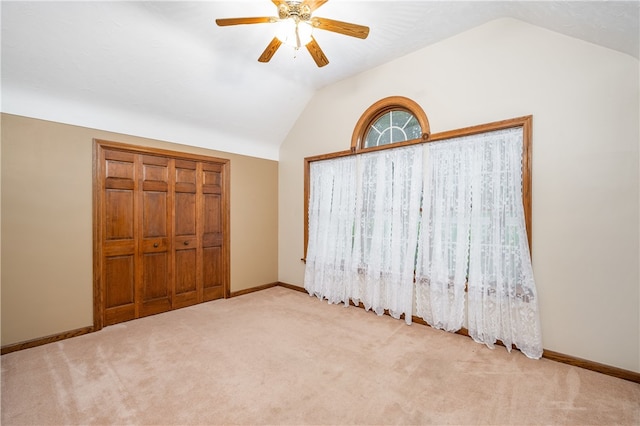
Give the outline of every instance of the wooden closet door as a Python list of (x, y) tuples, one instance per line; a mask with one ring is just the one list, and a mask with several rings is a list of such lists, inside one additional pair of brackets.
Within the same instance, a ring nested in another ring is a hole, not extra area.
[(173, 202), (173, 197), (169, 182), (170, 170), (169, 158), (143, 155), (139, 165), (141, 180), (141, 189), (138, 193), (140, 207), (139, 248), (138, 286), (136, 290), (138, 302), (138, 317), (145, 316), (171, 310), (171, 292), (173, 273), (170, 260), (171, 252), (171, 206)]
[(229, 292), (229, 161), (224, 159), (136, 146), (106, 141), (94, 140), (94, 326), (97, 331), (104, 326), (228, 296)]
[(197, 189), (199, 185), (196, 161), (175, 160), (175, 202), (174, 225), (174, 252), (175, 280), (173, 309), (195, 304), (199, 302), (199, 291), (203, 274), (199, 273), (201, 260), (201, 250), (199, 246), (197, 213), (199, 209), (198, 193)]
[(102, 173), (104, 180), (103, 195), (100, 213), (104, 219), (100, 224), (102, 236), (100, 279), (103, 284), (101, 293), (104, 307), (104, 325), (114, 324), (132, 319), (136, 317), (135, 300), (136, 241), (137, 218), (136, 214), (137, 200), (135, 195), (136, 191), (136, 155), (128, 152), (105, 150), (104, 155), (100, 162), (103, 168)]
[(202, 226), (202, 242), (203, 258), (202, 262), (203, 286), (203, 300), (208, 301), (224, 297), (226, 269), (223, 246), (224, 241), (223, 200), (223, 165), (203, 162), (202, 167), (202, 197), (203, 203)]

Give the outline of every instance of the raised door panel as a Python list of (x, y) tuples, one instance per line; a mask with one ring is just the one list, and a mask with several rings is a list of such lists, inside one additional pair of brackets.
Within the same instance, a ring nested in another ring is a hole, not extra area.
[(176, 192), (175, 197), (175, 235), (178, 237), (196, 237), (196, 193), (184, 193)]
[(201, 261), (198, 244), (197, 221), (198, 202), (197, 195), (197, 165), (196, 161), (176, 160), (175, 165), (175, 177), (174, 248), (175, 280), (173, 309), (195, 304), (199, 302), (198, 291), (200, 279), (198, 272), (198, 266)]
[(203, 231), (202, 236), (203, 262), (202, 270), (203, 274), (203, 300), (208, 301), (224, 297), (226, 273), (224, 258), (224, 223), (222, 189), (222, 177), (223, 165), (211, 163), (203, 163), (202, 184), (203, 215), (202, 224)]
[(112, 256), (106, 257), (104, 265), (105, 301), (105, 325), (109, 325), (129, 320), (135, 318), (134, 279), (135, 275), (134, 260), (134, 255), (122, 255), (120, 256)]
[(135, 192), (135, 155), (130, 153), (106, 150), (104, 154), (104, 195), (102, 207), (102, 216), (104, 220), (101, 224), (102, 237), (101, 254), (101, 262), (103, 266), (101, 271), (102, 289), (102, 297), (104, 305), (104, 321), (105, 325), (117, 323), (135, 318), (135, 227), (136, 223), (135, 214), (136, 205)]
[(170, 207), (172, 200), (169, 184), (170, 162), (168, 158), (143, 155), (140, 162), (141, 186), (143, 190), (139, 191), (141, 222), (139, 239), (140, 267), (138, 274), (137, 301), (139, 317), (163, 312), (171, 309), (171, 290), (172, 269), (170, 263), (171, 211)]
[(203, 250), (203, 286), (204, 300), (206, 301), (218, 299), (224, 296), (223, 278), (221, 273), (222, 269), (222, 251), (221, 247), (205, 247)]
[(105, 241), (108, 243), (114, 241), (130, 240), (133, 241), (135, 237), (134, 226), (134, 194), (132, 190), (106, 188), (105, 193), (106, 218)]
[(143, 269), (143, 277), (144, 301), (148, 303), (159, 301), (163, 301), (169, 297), (168, 284), (168, 268), (168, 253), (164, 250), (156, 253), (152, 252), (148, 252), (144, 254)]
[(176, 281), (175, 279), (175, 295), (173, 305), (174, 309), (191, 305), (198, 303), (197, 280), (197, 249), (190, 249), (176, 250), (175, 255)]

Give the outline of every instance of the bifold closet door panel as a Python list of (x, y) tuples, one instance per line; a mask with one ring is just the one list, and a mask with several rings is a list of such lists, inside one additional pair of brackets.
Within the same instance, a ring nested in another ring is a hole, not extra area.
[(228, 160), (95, 140), (94, 151), (94, 322), (97, 328), (225, 297), (229, 291), (229, 278), (228, 215), (229, 193)]
[(208, 301), (224, 297), (224, 286), (225, 272), (223, 259), (224, 255), (223, 246), (224, 241), (223, 210), (222, 196), (223, 190), (222, 179), (223, 165), (212, 163), (203, 163), (202, 183), (203, 215), (203, 232), (202, 239), (203, 261), (202, 269), (203, 277), (203, 300)]
[(135, 301), (136, 228), (135, 165), (135, 154), (105, 150), (103, 164), (104, 187), (102, 210), (103, 221), (100, 225), (103, 237), (102, 242), (102, 260), (101, 280), (103, 284), (102, 297), (104, 305), (104, 325), (114, 324), (132, 319), (136, 317)]
[(175, 283), (173, 305), (174, 309), (195, 304), (201, 301), (198, 290), (201, 286), (201, 274), (198, 274), (201, 254), (199, 247), (197, 223), (198, 202), (197, 195), (198, 181), (197, 162), (184, 160), (175, 160), (175, 201), (174, 224), (174, 249)]
[(171, 206), (173, 202), (173, 196), (170, 190), (169, 177), (171, 173), (170, 160), (164, 157), (143, 155), (138, 167), (141, 177), (141, 189), (138, 193), (141, 214), (139, 232), (139, 251), (140, 259), (138, 271), (138, 287), (136, 292), (139, 304), (139, 317), (150, 315), (170, 310), (172, 305), (171, 292), (173, 273), (170, 260), (171, 254), (171, 239), (172, 229)]

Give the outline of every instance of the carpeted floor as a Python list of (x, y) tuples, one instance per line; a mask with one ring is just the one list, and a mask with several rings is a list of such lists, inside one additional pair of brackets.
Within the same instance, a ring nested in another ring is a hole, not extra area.
[(99, 332), (2, 356), (2, 425), (91, 424), (181, 425), (186, 424), (567, 424), (640, 425), (640, 385), (548, 360), (529, 360), (517, 351), (510, 354), (503, 348), (491, 350), (463, 336), (442, 332), (417, 324), (409, 326), (400, 321), (352, 307), (335, 306), (295, 291), (278, 287), (226, 300), (220, 300), (105, 328)]

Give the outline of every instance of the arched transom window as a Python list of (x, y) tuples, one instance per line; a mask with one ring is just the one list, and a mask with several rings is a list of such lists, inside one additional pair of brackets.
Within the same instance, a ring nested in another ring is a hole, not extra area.
[(405, 97), (395, 96), (380, 100), (367, 109), (357, 124), (352, 139), (351, 150), (356, 151), (388, 145), (418, 140), (427, 140), (429, 136), (429, 124), (425, 113), (417, 103)]

